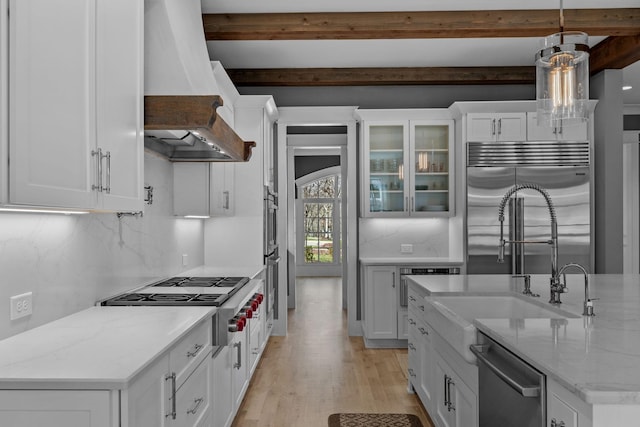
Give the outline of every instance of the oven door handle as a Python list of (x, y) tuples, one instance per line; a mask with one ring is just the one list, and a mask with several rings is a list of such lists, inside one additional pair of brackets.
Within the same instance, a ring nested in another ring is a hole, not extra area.
[(490, 346), (488, 345), (470, 345), (470, 351), (504, 382), (524, 397), (530, 397), (535, 398), (540, 396), (541, 390), (540, 385), (525, 385), (521, 384), (515, 379), (506, 374), (498, 365), (494, 363), (486, 353)]

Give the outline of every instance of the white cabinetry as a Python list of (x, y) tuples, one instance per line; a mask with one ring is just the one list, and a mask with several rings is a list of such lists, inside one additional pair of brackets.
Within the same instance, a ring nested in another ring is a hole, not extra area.
[[(547, 376), (547, 421), (546, 425), (549, 427), (592, 427), (591, 412), (591, 406), (579, 399), (551, 378)], [(615, 422), (610, 425), (617, 425)]]
[(482, 142), (492, 142), (507, 141), (511, 142), (526, 141), (527, 137), (527, 126), (526, 113), (515, 112), (513, 113), (471, 113), (467, 114), (467, 141)]
[(434, 406), (433, 400), (434, 380), (434, 357), (432, 339), (432, 330), (424, 321), (423, 317), (424, 311), (424, 304), (422, 301), (426, 293), (414, 285), (410, 284), (408, 292), (408, 317), (409, 337), (408, 348), (409, 356), (408, 360), (409, 366), (409, 383), (417, 393), (428, 412), (431, 413)]
[(10, 158), (8, 204), (115, 211), (142, 211), (143, 171), (142, 113), (143, 1), (136, 0), (10, 0), (9, 37), (9, 154)]
[(398, 336), (397, 313), (397, 298), (396, 267), (388, 266), (365, 266), (364, 293), (364, 334), (367, 339), (396, 339)]
[(434, 402), (435, 406), (432, 414), (436, 420), (436, 424), (441, 427), (478, 427), (478, 419), (477, 396), (448, 363), (442, 355), (436, 350), (434, 356), (435, 397)]
[(232, 216), (234, 212), (234, 176), (235, 168), (233, 163), (180, 162), (174, 162), (173, 166), (174, 172), (174, 214), (180, 216)]
[[(402, 110), (397, 111), (389, 110), (385, 115), (399, 119), (386, 121), (371, 119), (364, 119), (363, 124), (362, 150), (363, 196), (362, 217), (451, 216), (454, 212), (454, 177), (453, 120), (406, 119)], [(368, 112), (364, 110), (359, 113), (366, 118)], [(420, 115), (428, 118), (429, 114), (425, 113)]]
[(539, 126), (537, 122), (537, 113), (533, 112), (527, 112), (527, 140), (532, 141), (588, 141), (588, 127), (587, 122), (569, 126), (551, 127), (543, 126)]
[(233, 364), (231, 357), (232, 352), (229, 346), (224, 346), (213, 358), (213, 378), (212, 385), (213, 389), (212, 396), (212, 427), (225, 427), (230, 425), (233, 419), (234, 412), (233, 409), (233, 398), (231, 385)]
[(96, 391), (74, 390), (0, 390), (0, 418), (2, 426), (31, 427), (67, 427), (71, 426), (86, 427), (114, 427), (119, 426), (119, 420), (113, 418), (118, 415), (112, 411), (109, 391), (100, 390)]

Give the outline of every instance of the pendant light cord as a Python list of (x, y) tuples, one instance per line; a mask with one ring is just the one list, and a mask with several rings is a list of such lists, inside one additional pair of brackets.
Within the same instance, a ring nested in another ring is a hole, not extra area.
[(564, 23), (563, 4), (563, 0), (559, 0), (560, 4), (560, 11), (559, 9), (560, 15), (559, 19), (560, 29), (560, 41), (561, 45), (564, 41), (563, 39), (564, 27)]

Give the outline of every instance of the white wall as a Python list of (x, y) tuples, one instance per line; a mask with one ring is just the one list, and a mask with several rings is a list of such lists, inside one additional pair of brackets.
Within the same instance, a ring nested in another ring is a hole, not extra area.
[[(92, 214), (75, 216), (43, 214), (0, 213), (0, 308), (0, 339), (13, 335), (92, 306), (98, 300), (161, 278), (176, 274), (187, 269), (203, 264), (203, 224), (201, 220), (178, 219), (172, 216), (173, 192), (172, 167), (170, 163), (153, 155), (145, 154), (145, 184), (154, 186), (153, 205), (146, 205), (143, 218), (125, 217), (118, 219), (116, 214)], [(11, 321), (9, 314), (9, 296), (33, 291), (33, 315)], [(188, 254), (188, 266), (182, 267), (182, 254)]]

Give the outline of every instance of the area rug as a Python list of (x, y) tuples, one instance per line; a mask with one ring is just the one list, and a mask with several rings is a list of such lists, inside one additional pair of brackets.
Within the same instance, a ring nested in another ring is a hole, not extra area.
[(410, 414), (394, 414), (384, 413), (380, 414), (372, 413), (339, 413), (330, 415), (328, 419), (328, 427), (423, 427), (423, 425), (417, 416)]

